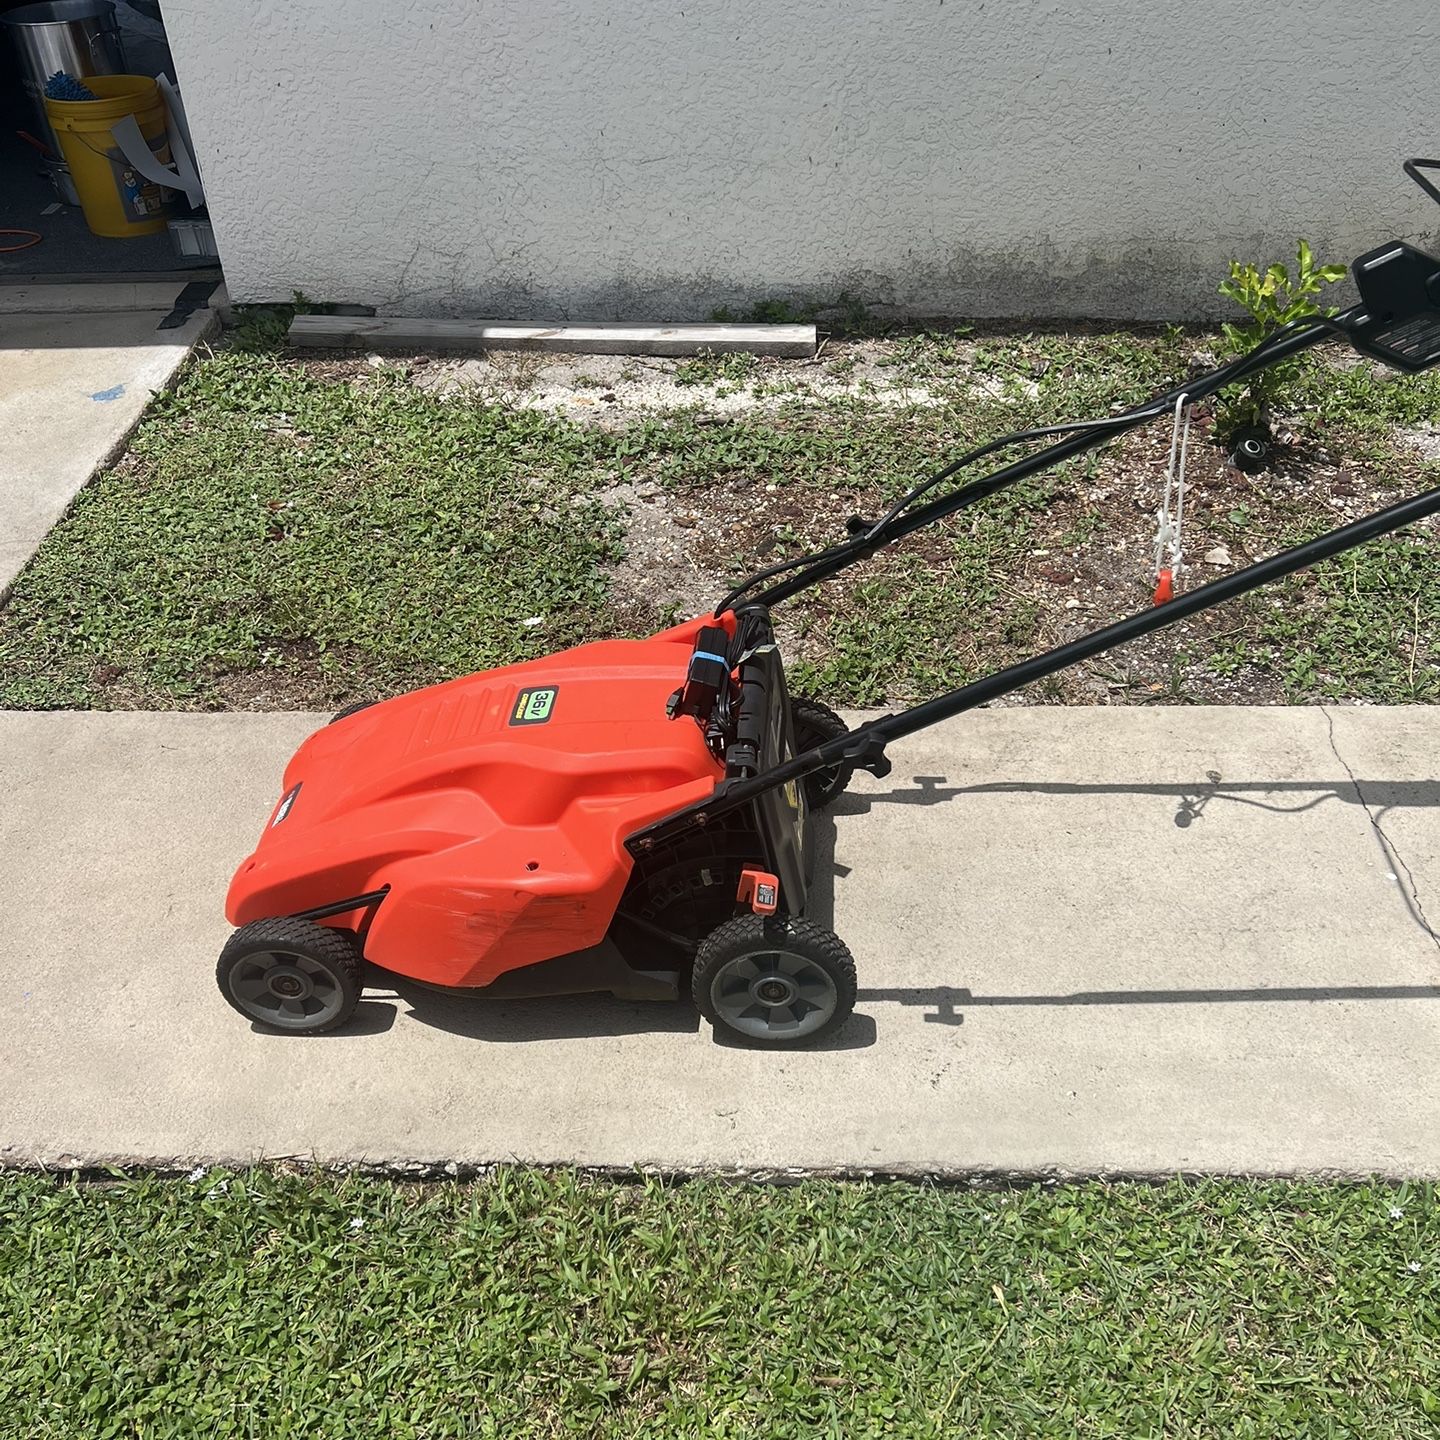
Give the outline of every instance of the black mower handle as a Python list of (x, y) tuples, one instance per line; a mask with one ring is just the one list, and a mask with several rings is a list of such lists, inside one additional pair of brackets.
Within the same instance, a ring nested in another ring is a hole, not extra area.
[(979, 706), (1030, 683), (1412, 523), (1440, 513), (1439, 486), (1155, 606), (900, 713), (887, 715), (753, 777), (723, 781), (712, 795), (632, 835), (626, 842), (633, 854), (643, 854), (690, 832), (702, 831), (714, 821), (779, 786), (842, 763), (883, 776), (890, 768), (884, 753), (887, 743)]
[[(1162, 415), (1182, 398), (1200, 400), (1326, 340), (1342, 336), (1364, 354), (1410, 373), (1440, 362), (1440, 261), (1399, 242), (1359, 256), (1352, 268), (1363, 302), (1338, 316), (1321, 316), (1276, 332), (1237, 360), (1195, 378), (1129, 412), (1094, 421), (1045, 426), (1000, 437), (943, 466), (873, 523), (855, 515), (847, 524), (847, 538), (824, 550), (756, 572), (730, 590), (715, 607), (715, 616), (744, 604), (770, 607), (831, 576), (917, 529), (952, 514), (1025, 477), (1061, 463)], [(913, 509), (920, 498), (967, 465), (1019, 443), (1064, 435), (1045, 448)], [(1440, 172), (1440, 160), (1414, 157), (1403, 162), (1404, 173), (1428, 196), (1440, 204), (1440, 187), (1423, 171)]]
[[(770, 607), (864, 559), (904, 536), (966, 508), (1025, 478), (1051, 468), (1129, 430), (1140, 428), (1173, 408), (1182, 396), (1194, 403), (1254, 373), (1345, 334), (1347, 324), (1361, 315), (1360, 306), (1339, 316), (1277, 332), (1239, 360), (1192, 379), (1156, 397), (1133, 412), (1079, 428), (1073, 434), (910, 511), (896, 514), (878, 535), (873, 531), (856, 535), (795, 565), (793, 574), (743, 602)], [(749, 585), (749, 581), (726, 597), (720, 608), (728, 608)]]
[(1426, 194), (1439, 205), (1440, 203), (1440, 189), (1429, 179), (1420, 172), (1424, 170), (1440, 171), (1440, 160), (1415, 158), (1404, 162), (1403, 167), (1405, 174)]

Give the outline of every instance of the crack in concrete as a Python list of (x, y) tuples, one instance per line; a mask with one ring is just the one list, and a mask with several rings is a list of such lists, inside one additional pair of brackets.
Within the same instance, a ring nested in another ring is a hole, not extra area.
[(1381, 823), (1385, 810), (1376, 811), (1372, 807), (1354, 771), (1339, 749), (1335, 737), (1334, 718), (1328, 707), (1320, 706), (1321, 713), (1326, 717), (1328, 741), (1333, 754), (1344, 770), (1366, 815), (1383, 857), (1397, 879), (1402, 881), (1401, 888), (1406, 907), (1412, 918), (1440, 952), (1440, 935), (1427, 917), (1414, 874)]

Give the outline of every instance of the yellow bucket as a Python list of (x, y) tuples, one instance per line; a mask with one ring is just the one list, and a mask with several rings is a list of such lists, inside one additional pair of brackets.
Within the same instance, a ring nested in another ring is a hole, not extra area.
[(166, 110), (155, 80), (142, 75), (85, 76), (83, 83), (98, 97), (92, 101), (63, 101), (45, 98), (45, 110), (58, 138), (77, 191), (87, 225), (94, 234), (115, 239), (162, 232), (176, 207), (178, 192), (147, 179), (131, 166), (114, 140), (110, 127), (125, 116), (134, 115), (147, 144), (158, 160), (167, 165), (171, 159), (166, 131)]

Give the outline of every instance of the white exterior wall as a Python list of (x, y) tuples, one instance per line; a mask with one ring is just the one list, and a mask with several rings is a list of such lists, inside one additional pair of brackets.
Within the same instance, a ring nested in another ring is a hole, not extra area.
[(1167, 317), (1212, 313), (1227, 258), (1287, 258), (1302, 234), (1328, 259), (1345, 259), (1386, 239), (1435, 231), (1440, 214), (1400, 175), (1401, 157), (1440, 151), (1440, 7), (1435, 0), (1087, 0), (252, 0), (166, 0), (165, 12), (231, 292), (237, 300), (286, 299), (292, 290), (396, 313), (528, 318), (687, 319), (773, 297), (832, 300), (842, 292), (916, 314)]

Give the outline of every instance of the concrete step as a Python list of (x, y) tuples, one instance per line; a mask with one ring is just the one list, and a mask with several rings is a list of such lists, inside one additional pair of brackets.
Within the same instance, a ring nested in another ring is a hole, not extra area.
[(177, 298), (188, 282), (167, 277), (163, 280), (148, 281), (65, 283), (20, 283), (0, 284), (0, 315), (84, 314), (144, 311), (166, 313), (174, 307)]

